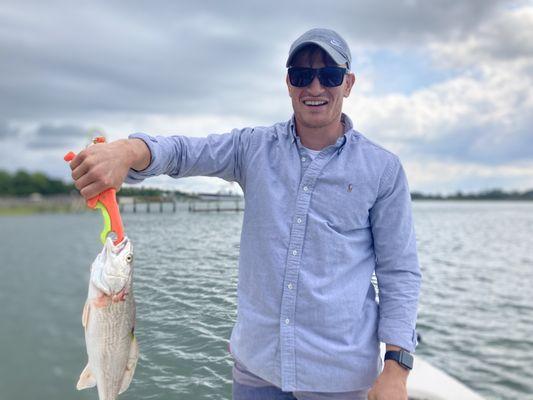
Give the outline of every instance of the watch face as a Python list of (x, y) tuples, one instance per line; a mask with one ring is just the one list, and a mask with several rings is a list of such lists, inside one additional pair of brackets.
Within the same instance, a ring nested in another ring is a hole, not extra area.
[(400, 351), (400, 363), (403, 364), (406, 368), (411, 369), (413, 368), (413, 356), (409, 353), (405, 351)]

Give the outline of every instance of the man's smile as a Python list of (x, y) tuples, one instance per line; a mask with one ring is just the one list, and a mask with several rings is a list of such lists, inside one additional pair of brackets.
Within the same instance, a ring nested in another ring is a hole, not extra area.
[(324, 99), (305, 99), (302, 101), (304, 105), (311, 107), (319, 107), (327, 105), (329, 102), (328, 100)]

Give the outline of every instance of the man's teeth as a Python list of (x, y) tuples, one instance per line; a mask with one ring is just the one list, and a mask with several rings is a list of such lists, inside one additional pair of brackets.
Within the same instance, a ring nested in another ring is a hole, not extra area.
[(322, 105), (327, 104), (327, 101), (322, 101), (324, 100), (318, 101), (307, 100), (303, 102), (305, 103), (303, 104), (310, 106), (318, 106)]

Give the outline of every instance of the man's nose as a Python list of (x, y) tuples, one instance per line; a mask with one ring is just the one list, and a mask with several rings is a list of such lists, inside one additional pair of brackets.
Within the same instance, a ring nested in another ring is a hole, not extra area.
[(325, 90), (324, 89), (320, 82), (318, 78), (318, 76), (315, 76), (312, 81), (308, 86), (308, 92), (312, 95), (317, 95), (323, 92)]

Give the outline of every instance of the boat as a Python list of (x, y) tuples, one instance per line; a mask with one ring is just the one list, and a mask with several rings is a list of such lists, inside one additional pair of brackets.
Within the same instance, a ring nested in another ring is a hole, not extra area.
[[(413, 369), (410, 371), (407, 386), (408, 396), (409, 400), (487, 400), (478, 394), (461, 382), (435, 367), (421, 357), (413, 354), (414, 359), (413, 364)], [(382, 360), (385, 353), (385, 345), (381, 345)]]
[(476, 393), (460, 381), (452, 377), (441, 370), (435, 367), (421, 357), (414, 355), (414, 369), (410, 372), (407, 384), (408, 396), (409, 400), (485, 400), (483, 397)]

